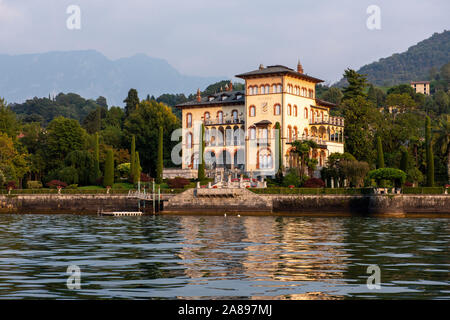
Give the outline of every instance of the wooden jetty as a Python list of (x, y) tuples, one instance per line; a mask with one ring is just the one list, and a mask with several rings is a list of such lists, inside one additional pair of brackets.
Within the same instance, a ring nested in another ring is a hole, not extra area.
[(140, 216), (144, 215), (144, 213), (140, 211), (121, 212), (105, 212), (101, 211), (100, 210), (99, 215), (104, 216)]

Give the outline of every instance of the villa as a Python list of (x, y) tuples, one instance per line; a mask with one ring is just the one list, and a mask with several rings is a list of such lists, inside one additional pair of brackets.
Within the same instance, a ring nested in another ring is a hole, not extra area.
[(201, 129), (203, 124), (205, 145), (204, 160), (207, 171), (225, 171), (250, 174), (257, 176), (274, 176), (278, 169), (278, 151), (282, 154), (282, 165), (285, 170), (296, 165), (292, 152), (292, 142), (296, 140), (314, 140), (319, 147), (311, 151), (311, 157), (318, 159), (318, 169), (325, 165), (329, 154), (336, 152), (344, 153), (344, 118), (330, 116), (330, 110), (338, 105), (316, 98), (315, 85), (324, 81), (306, 74), (299, 61), (296, 70), (280, 65), (266, 66), (260, 65), (257, 70), (235, 75), (245, 81), (245, 91), (235, 91), (231, 82), (222, 92), (202, 97), (198, 89), (196, 99), (176, 106), (182, 110), (182, 170), (186, 176), (194, 176), (201, 160)]

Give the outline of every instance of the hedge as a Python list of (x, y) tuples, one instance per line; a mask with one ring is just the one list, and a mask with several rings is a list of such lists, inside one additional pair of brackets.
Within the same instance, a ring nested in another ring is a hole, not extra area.
[(264, 189), (256, 188), (250, 188), (249, 190), (255, 193), (260, 194), (308, 194), (312, 195), (317, 194), (315, 195), (324, 194), (340, 194), (355, 195), (368, 194), (373, 193), (372, 188), (311, 188), (293, 188), (273, 187), (269, 187)]
[(443, 187), (404, 187), (401, 191), (405, 194), (444, 194), (445, 188)]

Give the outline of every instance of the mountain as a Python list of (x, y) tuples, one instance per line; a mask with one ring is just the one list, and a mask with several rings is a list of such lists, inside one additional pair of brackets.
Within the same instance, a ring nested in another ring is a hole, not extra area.
[[(430, 80), (432, 73), (439, 70), (442, 66), (450, 61), (450, 31), (445, 30), (441, 33), (434, 33), (431, 37), (420, 42), (410, 47), (406, 52), (393, 54), (389, 57), (380, 59), (379, 61), (368, 64), (360, 68), (357, 72), (361, 74), (366, 74), (369, 82), (381, 86), (389, 86), (401, 83), (407, 83), (411, 81), (417, 81)], [(335, 85), (340, 87), (345, 86), (346, 82), (343, 78)]]
[(34, 54), (10, 55), (0, 54), (0, 97), (4, 97), (9, 102), (20, 102), (35, 97), (44, 97), (62, 92), (73, 92), (87, 98), (106, 97), (109, 105), (117, 105), (122, 106), (129, 89), (136, 88), (142, 100), (148, 94), (157, 96), (163, 93), (194, 93), (198, 88), (202, 88), (222, 78), (188, 76), (181, 74), (164, 60), (150, 57), (144, 54), (137, 54), (133, 56), (116, 60), (110, 60), (100, 53), (93, 50), (53, 52)]

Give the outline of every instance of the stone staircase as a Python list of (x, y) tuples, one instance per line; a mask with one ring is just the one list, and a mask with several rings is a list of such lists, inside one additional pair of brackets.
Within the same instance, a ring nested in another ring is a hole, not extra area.
[(218, 214), (233, 213), (248, 213), (252, 212), (257, 213), (265, 212), (272, 213), (272, 200), (268, 197), (257, 195), (246, 189), (229, 188), (217, 189), (197, 188), (195, 189), (190, 189), (169, 199), (165, 204), (163, 214), (168, 213), (191, 214), (202, 213)]

